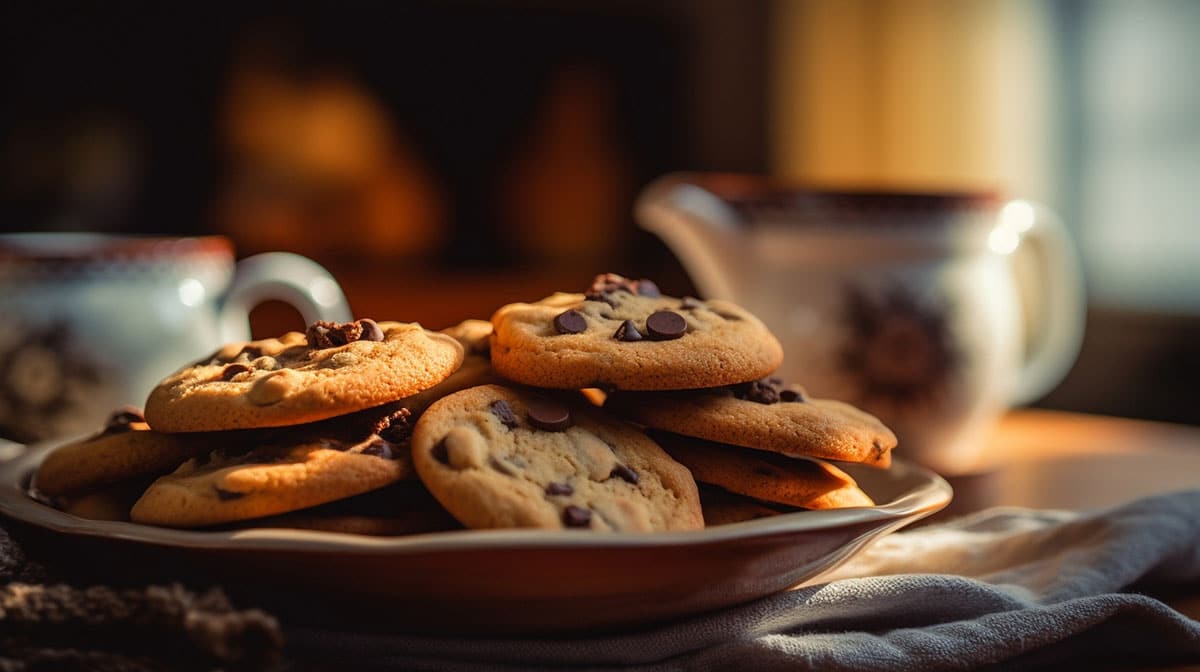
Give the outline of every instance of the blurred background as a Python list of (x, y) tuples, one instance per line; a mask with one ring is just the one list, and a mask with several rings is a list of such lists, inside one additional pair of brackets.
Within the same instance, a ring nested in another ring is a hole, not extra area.
[[(176, 235), (219, 233), (232, 238), (240, 256), (282, 249), (313, 257), (339, 278), (357, 315), (419, 321), (435, 329), (490, 312), (503, 303), (586, 286), (594, 273), (608, 270), (654, 278), (671, 294), (694, 292), (678, 263), (656, 238), (636, 228), (630, 209), (641, 186), (674, 169), (766, 173), (798, 183), (942, 190), (994, 190), (1044, 201), (1062, 213), (1082, 252), (1090, 298), (1084, 351), (1071, 374), (1041, 406), (1200, 424), (1200, 194), (1200, 3), (1184, 0), (699, 0), (539, 2), (494, 2), (298, 3), (8, 3), (0, 12), (0, 227), (5, 231), (81, 230)], [(252, 321), (259, 337), (299, 326), (299, 317), (280, 303), (257, 309)]]

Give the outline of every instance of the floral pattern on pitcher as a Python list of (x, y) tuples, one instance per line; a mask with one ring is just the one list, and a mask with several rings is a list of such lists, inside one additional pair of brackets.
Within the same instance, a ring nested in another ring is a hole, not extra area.
[(65, 323), (50, 323), (36, 326), (0, 325), (0, 436), (21, 442), (29, 442), (88, 430), (90, 424), (81, 412), (91, 404), (90, 399), (101, 391), (101, 367), (89, 358), (76, 346), (77, 338)]
[(853, 284), (846, 287), (843, 317), (848, 334), (839, 354), (839, 365), (843, 374), (857, 385), (857, 402), (869, 406), (884, 406), (899, 410), (934, 403), (944, 398), (953, 379), (963, 364), (963, 355), (949, 326), (953, 319), (954, 305), (947, 297), (922, 302), (903, 285), (892, 284), (876, 296)]

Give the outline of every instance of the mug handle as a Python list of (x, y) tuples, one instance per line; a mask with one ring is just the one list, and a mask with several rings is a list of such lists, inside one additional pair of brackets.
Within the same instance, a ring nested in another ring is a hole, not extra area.
[(220, 331), (223, 342), (244, 341), (248, 334), (248, 314), (255, 306), (267, 300), (281, 300), (297, 308), (307, 325), (317, 320), (340, 322), (351, 321), (352, 315), (346, 297), (337, 282), (327, 270), (309, 258), (286, 252), (268, 252), (248, 257), (237, 264), (235, 278), (220, 310)]
[(1013, 405), (1028, 404), (1043, 396), (1062, 380), (1077, 358), (1082, 343), (1086, 312), (1084, 284), (1080, 263), (1070, 236), (1057, 214), (1046, 206), (1028, 200), (1016, 200), (1006, 203), (1000, 211), (998, 223), (989, 236), (989, 245), (993, 251), (1008, 255), (1030, 240), (1042, 250), (1037, 287), (1043, 288), (1040, 309), (1031, 317), (1036, 327), (1031, 338), (1032, 347), (1028, 350), (1010, 400)]

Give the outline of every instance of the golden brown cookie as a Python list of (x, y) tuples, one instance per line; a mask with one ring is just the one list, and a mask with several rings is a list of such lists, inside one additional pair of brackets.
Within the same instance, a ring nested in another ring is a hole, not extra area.
[(698, 529), (704, 526), (696, 486), (690, 474), (644, 434), (575, 398), (572, 403), (539, 393), (488, 385), (463, 390), (434, 403), (418, 421), (413, 434), (413, 460), (423, 483), (450, 513), (469, 528), (533, 527), (555, 529), (568, 528), (635, 532)]
[(130, 522), (130, 509), (150, 483), (150, 479), (138, 478), (110, 485), (81, 495), (61, 498), (59, 507), (66, 513), (82, 518), (94, 520)]
[(155, 480), (133, 507), (130, 518), (135, 522), (176, 527), (197, 527), (266, 516), (310, 507), (381, 488), (411, 476), (413, 472), (409, 447), (410, 429), (406, 421), (408, 413), (404, 409), (391, 417), (392, 423), (379, 431), (355, 442), (338, 435), (324, 437), (320, 431), (283, 433), (277, 439), (278, 443), (256, 447), (247, 452), (219, 450), (187, 461), (174, 472)]
[(782, 346), (758, 319), (733, 303), (661, 296), (652, 282), (628, 280), (612, 274), (598, 277), (591, 290), (584, 294), (557, 293), (536, 303), (516, 303), (502, 307), (493, 315), (492, 364), (498, 374), (522, 384), (562, 389), (599, 388), (630, 390), (660, 390), (711, 387), (759, 379), (775, 370), (782, 361)]
[(121, 409), (111, 415), (104, 429), (96, 435), (60, 446), (47, 455), (39, 467), (34, 480), (34, 487), (43, 494), (51, 497), (76, 496), (104, 488), (124, 480), (164, 474), (173, 470), (189, 458), (212, 449), (214, 445), (203, 437), (171, 435), (151, 430), (136, 409)]
[(890, 464), (890, 451), (898, 444), (895, 435), (875, 417), (843, 402), (809, 398), (799, 386), (785, 385), (777, 379), (771, 378), (744, 384), (713, 389), (659, 393), (613, 393), (606, 402), (606, 409), (650, 427), (708, 440), (789, 455), (858, 463), (885, 468)]
[(506, 382), (495, 374), (491, 366), (489, 354), (489, 343), (492, 332), (492, 323), (481, 320), (469, 319), (455, 326), (445, 329), (440, 332), (456, 339), (463, 347), (465, 355), (461, 366), (447, 378), (433, 387), (400, 401), (412, 413), (414, 418), (418, 417), (434, 402), (443, 397), (458, 391), (483, 384), (500, 384)]
[(835, 466), (819, 460), (788, 457), (770, 452), (753, 450), (656, 431), (653, 436), (673, 458), (688, 467), (696, 481), (718, 486), (731, 492), (763, 501), (807, 509), (824, 509), (875, 505), (870, 497), (858, 487), (853, 478)]
[(162, 381), (147, 399), (146, 414), (150, 427), (163, 432), (184, 432), (283, 426), (311, 422), (376, 406), (416, 394), (441, 382), (461, 365), (464, 350), (455, 338), (426, 330), (415, 324), (361, 320), (343, 324), (315, 322), (304, 335), (293, 331), (279, 338), (227, 345), (210, 358), (184, 368)]
[[(706, 527), (711, 527), (772, 517), (788, 512), (789, 508), (778, 505), (772, 506), (749, 497), (735, 494), (715, 486), (699, 483), (699, 490)], [(791, 511), (799, 510), (792, 507)]]

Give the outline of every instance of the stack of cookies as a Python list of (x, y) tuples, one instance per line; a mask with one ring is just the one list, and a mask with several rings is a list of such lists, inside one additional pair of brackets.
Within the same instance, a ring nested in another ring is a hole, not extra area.
[(851, 477), (827, 460), (887, 467), (897, 439), (873, 417), (839, 402), (809, 398), (802, 389), (771, 377), (783, 359), (782, 347), (757, 318), (732, 303), (662, 296), (653, 282), (600, 275), (586, 293), (558, 293), (535, 303), (504, 305), (489, 321), (469, 320), (439, 333), (399, 322), (314, 323), (303, 333), (228, 346), (164, 379), (146, 401), (144, 419), (136, 409), (122, 409), (98, 435), (64, 446), (47, 456), (34, 480), (37, 495), (78, 516), (184, 528), (289, 527), (392, 536), (450, 529), (524, 527), (638, 532), (694, 529), (798, 510), (874, 505)]

